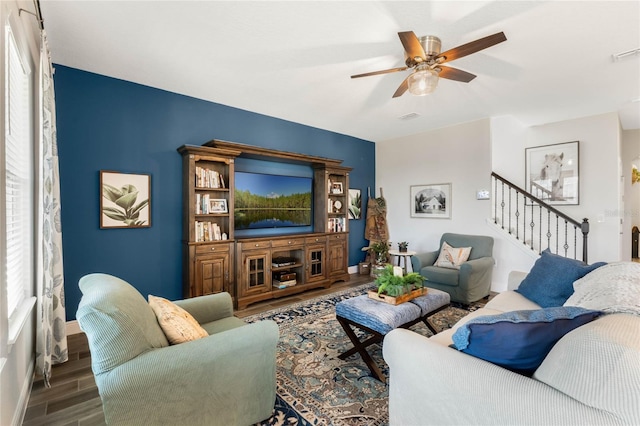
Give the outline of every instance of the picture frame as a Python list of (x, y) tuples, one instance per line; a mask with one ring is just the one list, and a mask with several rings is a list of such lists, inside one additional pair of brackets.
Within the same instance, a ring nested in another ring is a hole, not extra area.
[(343, 187), (342, 182), (332, 182), (331, 187), (331, 193), (334, 194), (343, 194)]
[(228, 207), (227, 200), (225, 199), (210, 199), (209, 202), (209, 212), (210, 214), (221, 213), (228, 213)]
[(151, 175), (104, 170), (100, 170), (100, 229), (133, 228), (146, 228), (151, 227)]
[(525, 150), (525, 190), (548, 205), (579, 205), (580, 184), (579, 165), (579, 141), (572, 141), (563, 143), (527, 148)]
[(452, 183), (440, 183), (438, 184), (414, 185), (410, 186), (410, 216), (414, 218), (428, 218), (451, 219), (452, 215)]
[(349, 188), (348, 191), (348, 218), (351, 220), (357, 220), (361, 219), (362, 204), (361, 197), (361, 189), (353, 189)]

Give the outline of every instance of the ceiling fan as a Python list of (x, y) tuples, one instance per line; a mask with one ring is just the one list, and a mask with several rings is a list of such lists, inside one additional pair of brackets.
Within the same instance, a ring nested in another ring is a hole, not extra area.
[(418, 38), (413, 31), (397, 32), (405, 51), (405, 67), (394, 68), (385, 70), (371, 72), (350, 76), (356, 78), (402, 71), (411, 68), (415, 70), (403, 81), (394, 94), (394, 98), (403, 95), (407, 90), (414, 95), (425, 95), (432, 92), (436, 88), (439, 78), (444, 78), (467, 83), (474, 79), (475, 75), (459, 69), (441, 65), (447, 62), (472, 54), (507, 40), (503, 32), (497, 33), (459, 46), (441, 53), (441, 41), (438, 37), (429, 35)]

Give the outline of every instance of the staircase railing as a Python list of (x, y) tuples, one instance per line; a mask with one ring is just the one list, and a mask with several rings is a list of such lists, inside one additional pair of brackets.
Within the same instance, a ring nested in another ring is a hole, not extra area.
[[(578, 252), (582, 254), (582, 261), (587, 263), (588, 257), (588, 243), (589, 223), (586, 217), (580, 223), (526, 191), (493, 172), (492, 175), (493, 196), (492, 217), (494, 223), (522, 242), (526, 246), (539, 254), (547, 248), (553, 253), (566, 257), (572, 257), (578, 260)], [(578, 233), (582, 234), (580, 239)]]

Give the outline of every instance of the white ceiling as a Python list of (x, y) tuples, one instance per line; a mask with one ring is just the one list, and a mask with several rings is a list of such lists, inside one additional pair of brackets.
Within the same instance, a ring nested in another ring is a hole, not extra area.
[[(615, 62), (611, 55), (640, 48), (640, 1), (532, 1), (469, 1), (228, 1), (71, 1), (39, 0), (54, 62), (69, 66), (377, 142), (491, 116), (512, 115), (527, 126), (617, 111), (624, 129), (640, 129), (640, 53)], [(403, 66), (403, 49), (396, 32), (412, 30), (418, 35), (436, 35), (442, 39), (442, 51), (503, 30), (508, 41), (446, 64), (478, 75), (470, 84), (441, 79), (435, 92), (422, 98), (407, 94), (392, 100), (392, 95), (409, 71), (350, 80), (353, 74)], [(412, 112), (420, 116), (407, 121), (397, 118)]]

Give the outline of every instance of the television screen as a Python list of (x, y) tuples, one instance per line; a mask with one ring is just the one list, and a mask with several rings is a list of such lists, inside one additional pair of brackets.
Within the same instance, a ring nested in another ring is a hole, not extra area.
[(235, 172), (235, 191), (234, 218), (236, 230), (267, 228), (292, 227), (310, 226), (312, 218), (312, 178), (244, 172)]

